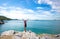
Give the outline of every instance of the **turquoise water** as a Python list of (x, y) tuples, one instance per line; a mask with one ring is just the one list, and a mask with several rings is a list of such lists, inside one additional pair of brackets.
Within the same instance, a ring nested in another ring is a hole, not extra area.
[[(52, 20), (34, 20), (36, 21), (31, 20), (29, 21), (27, 21), (27, 31), (30, 30), (33, 32), (37, 33), (38, 34), (44, 33), (53, 34), (59, 34), (60, 32), (60, 21)], [(1, 33), (7, 30), (12, 30), (23, 31), (24, 29), (24, 22), (20, 20), (9, 20), (5, 21), (5, 24), (0, 25), (0, 33)]]

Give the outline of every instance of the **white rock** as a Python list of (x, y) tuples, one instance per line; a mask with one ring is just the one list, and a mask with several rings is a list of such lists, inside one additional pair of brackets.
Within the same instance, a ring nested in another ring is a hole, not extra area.
[(15, 30), (8, 30), (10, 31), (6, 31), (1, 34), (1, 36), (6, 35), (13, 35), (14, 31)]
[(40, 38), (43, 39), (45, 39), (45, 37)]
[(29, 31), (25, 32), (26, 31), (21, 32), (17, 32), (16, 30), (16, 32), (13, 30), (8, 30), (10, 31), (6, 31), (1, 34), (1, 36), (6, 35), (13, 35), (13, 39), (39, 39), (39, 38), (40, 37), (40, 39), (56, 39), (60, 39), (60, 33), (59, 35), (58, 33), (59, 37), (52, 37), (48, 34), (42, 34), (42, 37), (39, 36), (35, 36), (37, 35), (35, 33), (30, 31), (29, 33)]
[(21, 37), (17, 36), (13, 36), (13, 39), (21, 39)]

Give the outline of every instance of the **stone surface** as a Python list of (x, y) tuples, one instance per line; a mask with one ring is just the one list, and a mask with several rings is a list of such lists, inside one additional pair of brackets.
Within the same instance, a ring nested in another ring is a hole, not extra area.
[(60, 39), (60, 34), (56, 35), (44, 34), (38, 35), (33, 32), (28, 32), (30, 31), (24, 32), (25, 31), (21, 32), (19, 32), (12, 30), (8, 30), (10, 31), (6, 31), (1, 34), (0, 38), (3, 39)]

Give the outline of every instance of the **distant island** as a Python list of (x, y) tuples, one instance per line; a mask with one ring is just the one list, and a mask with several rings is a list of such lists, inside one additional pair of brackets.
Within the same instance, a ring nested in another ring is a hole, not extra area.
[(4, 24), (4, 20), (11, 20), (11, 19), (4, 16), (0, 16), (0, 24)]
[(11, 19), (4, 16), (0, 16), (0, 20), (11, 20)]

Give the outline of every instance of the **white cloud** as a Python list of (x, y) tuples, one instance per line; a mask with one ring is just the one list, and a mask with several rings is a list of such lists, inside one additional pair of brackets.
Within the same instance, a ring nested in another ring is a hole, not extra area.
[(52, 4), (52, 1), (48, 0), (36, 0), (38, 1), (35, 0), (35, 3), (42, 4), (40, 3)]
[[(29, 9), (25, 9), (18, 7), (0, 7), (1, 8), (0, 11), (1, 14), (0, 15), (3, 15), (8, 17), (11, 18), (16, 19), (14, 18), (19, 19), (30, 19), (30, 18), (33, 19), (34, 18), (34, 14), (33, 16), (34, 11)], [(5, 10), (5, 8), (6, 8), (6, 9)], [(33, 18), (31, 18), (31, 17), (32, 17)]]
[(41, 0), (36, 1), (39, 3), (37, 4), (41, 4)]
[(52, 9), (55, 9), (57, 13), (58, 11), (60, 14), (60, 0), (38, 0), (34, 2), (40, 4), (45, 3), (51, 5)]
[[(34, 11), (30, 9), (26, 9), (18, 7), (11, 7), (13, 6), (8, 7), (4, 7), (0, 6), (0, 12), (1, 14), (0, 15), (3, 15), (10, 18), (15, 19), (31, 19), (35, 20), (33, 19), (43, 20), (47, 20), (56, 19), (52, 16), (54, 15), (49, 12), (51, 11), (46, 11), (40, 10)], [(56, 16), (55, 15), (55, 17), (56, 17)]]
[(38, 10), (43, 10), (45, 8), (39, 7), (35, 8)]

